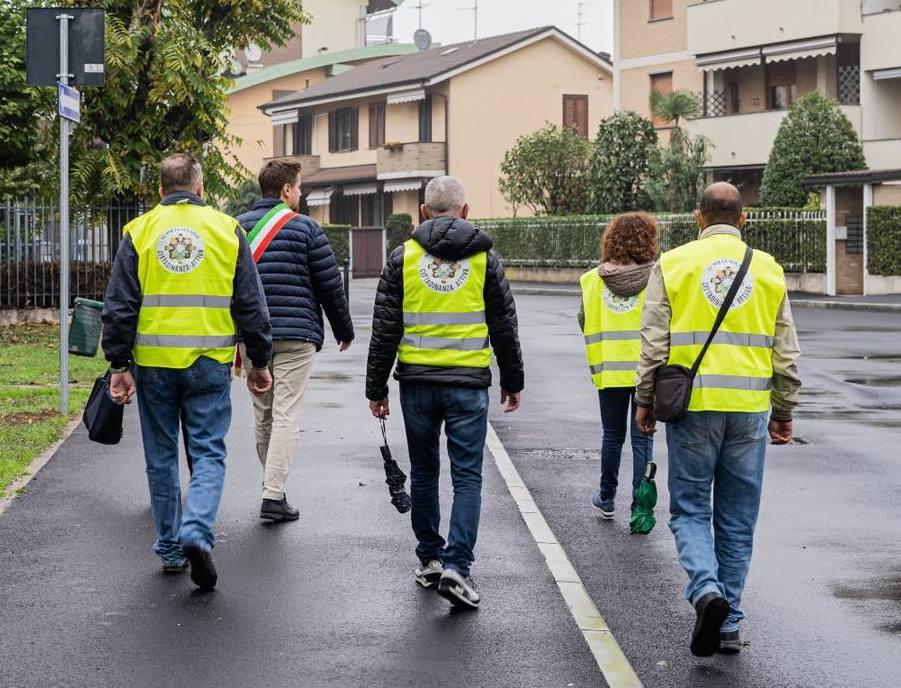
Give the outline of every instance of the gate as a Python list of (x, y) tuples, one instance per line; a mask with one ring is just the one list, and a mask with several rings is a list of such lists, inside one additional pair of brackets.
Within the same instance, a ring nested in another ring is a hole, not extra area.
[(386, 245), (386, 233), (384, 228), (378, 227), (360, 227), (351, 229), (351, 265), (354, 278), (380, 277), (386, 259), (385, 251)]

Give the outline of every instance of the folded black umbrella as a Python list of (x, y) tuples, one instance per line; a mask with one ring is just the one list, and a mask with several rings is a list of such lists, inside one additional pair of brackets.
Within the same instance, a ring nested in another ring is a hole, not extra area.
[(411, 498), (405, 489), (406, 476), (392, 456), (388, 443), (385, 419), (381, 418), (380, 422), (384, 443), (380, 448), (384, 464), (386, 479), (392, 503), (401, 514), (410, 511), (412, 504)]
[(94, 385), (83, 414), (83, 421), (88, 431), (89, 438), (95, 442), (108, 445), (118, 444), (123, 434), (123, 406), (114, 402), (110, 395), (109, 385), (110, 375), (109, 370), (105, 375), (97, 378)]

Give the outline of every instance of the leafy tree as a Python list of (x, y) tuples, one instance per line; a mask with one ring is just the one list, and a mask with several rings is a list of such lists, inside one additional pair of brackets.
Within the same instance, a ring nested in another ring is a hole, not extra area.
[(654, 210), (672, 213), (690, 212), (696, 208), (705, 183), (706, 174), (704, 169), (709, 159), (710, 142), (707, 138), (699, 136), (692, 139), (679, 128), (672, 131), (669, 146), (660, 148), (652, 163), (647, 186)]
[(513, 147), (506, 152), (501, 167), (500, 190), (515, 208), (522, 205), (528, 207), (533, 213), (555, 215), (584, 213), (586, 208), (588, 179), (587, 172), (591, 144), (578, 135), (572, 127), (559, 127), (549, 123), (535, 132), (519, 137)]
[(224, 205), (223, 209), (226, 214), (236, 217), (241, 214), (250, 210), (253, 204), (260, 196), (260, 189), (258, 181), (250, 179), (244, 179), (229, 195)]
[(815, 91), (799, 98), (781, 124), (764, 173), (761, 191), (762, 205), (773, 207), (803, 207), (808, 199), (808, 193), (801, 182), (806, 175), (867, 168), (862, 148), (852, 125), (836, 103)]
[(675, 127), (680, 127), (680, 120), (697, 117), (700, 113), (700, 107), (696, 97), (692, 92), (682, 89), (666, 94), (654, 91), (651, 96), (650, 103), (653, 114), (667, 122), (672, 122)]
[(156, 166), (161, 156), (178, 151), (192, 152), (202, 162), (207, 193), (214, 199), (226, 197), (232, 187), (245, 179), (248, 173), (229, 150), (237, 141), (227, 133), (228, 114), (226, 88), (230, 82), (223, 74), (229, 51), (255, 43), (265, 48), (285, 43), (293, 34), (291, 23), (308, 21), (298, 1), (288, 0), (104, 0), (90, 4), (106, 8), (106, 86), (83, 89), (82, 119), (73, 136), (72, 169), (72, 192), (81, 199), (154, 199), (157, 187)]
[(589, 212), (601, 214), (616, 213), (649, 207), (649, 201), (646, 190), (647, 178), (656, 154), (657, 134), (652, 122), (633, 112), (618, 112), (601, 122), (595, 143), (595, 149), (590, 162), (589, 173), (590, 186), (589, 195)]
[(31, 195), (41, 191), (42, 180), (53, 179), (55, 157), (45, 144), (52, 139), (48, 120), (41, 120), (39, 114), (48, 112), (53, 106), (54, 89), (27, 87), (25, 73), (25, 4), (16, 0), (0, 0), (0, 195)]

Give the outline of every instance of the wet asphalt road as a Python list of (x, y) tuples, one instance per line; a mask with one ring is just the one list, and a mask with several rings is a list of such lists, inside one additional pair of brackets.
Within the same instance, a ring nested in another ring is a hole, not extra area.
[[(259, 470), (252, 448), (250, 407), (245, 390), (237, 383), (227, 483), (217, 528), (220, 587), (213, 595), (197, 596), (187, 578), (163, 577), (150, 547), (152, 537), (136, 413), (127, 418), (126, 442), (110, 452), (90, 443), (79, 429), (0, 520), (0, 686), (523, 686), (606, 686), (497, 471), (486, 453), (482, 527), (474, 572), (485, 604), (477, 614), (450, 614), (444, 600), (414, 587), (409, 572), (415, 562), (408, 520), (392, 511), (382, 479), (377, 426), (367, 415), (362, 390), (372, 284), (358, 283), (353, 298), (359, 339), (345, 355), (329, 349), (318, 356), (302, 419), (301, 445), (288, 493), (303, 513), (300, 523), (271, 527), (257, 521)], [(647, 538), (630, 537), (624, 510), (613, 523), (599, 521), (587, 503), (598, 473), (599, 421), (595, 394), (585, 371), (571, 296), (518, 297), (527, 368), (527, 403), (518, 415), (493, 414), (492, 422), (544, 514), (646, 687), (894, 687), (901, 684), (901, 558), (896, 536), (901, 530), (901, 316), (812, 310), (796, 312), (804, 349), (805, 396), (795, 429), (810, 444), (771, 449), (756, 554), (746, 595), (748, 648), (737, 658), (693, 659), (686, 648), (694, 613), (680, 596), (684, 583), (667, 527), (665, 447), (659, 434), (660, 526)], [(403, 466), (405, 450), (396, 397), (389, 436)], [(446, 504), (449, 479), (442, 486)]]
[[(681, 596), (685, 582), (669, 532), (664, 433), (660, 431), (655, 449), (660, 497), (657, 528), (647, 539), (628, 535), (627, 501), (620, 499), (615, 523), (599, 521), (588, 503), (598, 478), (600, 427), (596, 396), (585, 371), (575, 318), (579, 299), (565, 296), (520, 296), (518, 301), (527, 367), (527, 400), (522, 415), (493, 418), (495, 427), (539, 505), (646, 687), (842, 687), (895, 688), (901, 684), (901, 551), (898, 544), (901, 523), (901, 315), (840, 311), (798, 310), (796, 314), (803, 352), (804, 401), (796, 415), (796, 432), (804, 444), (770, 448), (754, 559), (746, 592), (745, 652), (735, 658), (696, 659), (686, 651), (694, 613)], [(628, 482), (630, 455), (627, 448), (619, 482)]]

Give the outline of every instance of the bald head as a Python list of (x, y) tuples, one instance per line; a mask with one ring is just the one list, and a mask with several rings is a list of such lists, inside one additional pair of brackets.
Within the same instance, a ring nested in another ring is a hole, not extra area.
[(717, 224), (725, 224), (740, 228), (744, 225), (743, 205), (741, 195), (737, 188), (728, 182), (718, 182), (707, 187), (701, 199), (696, 215), (701, 229)]

